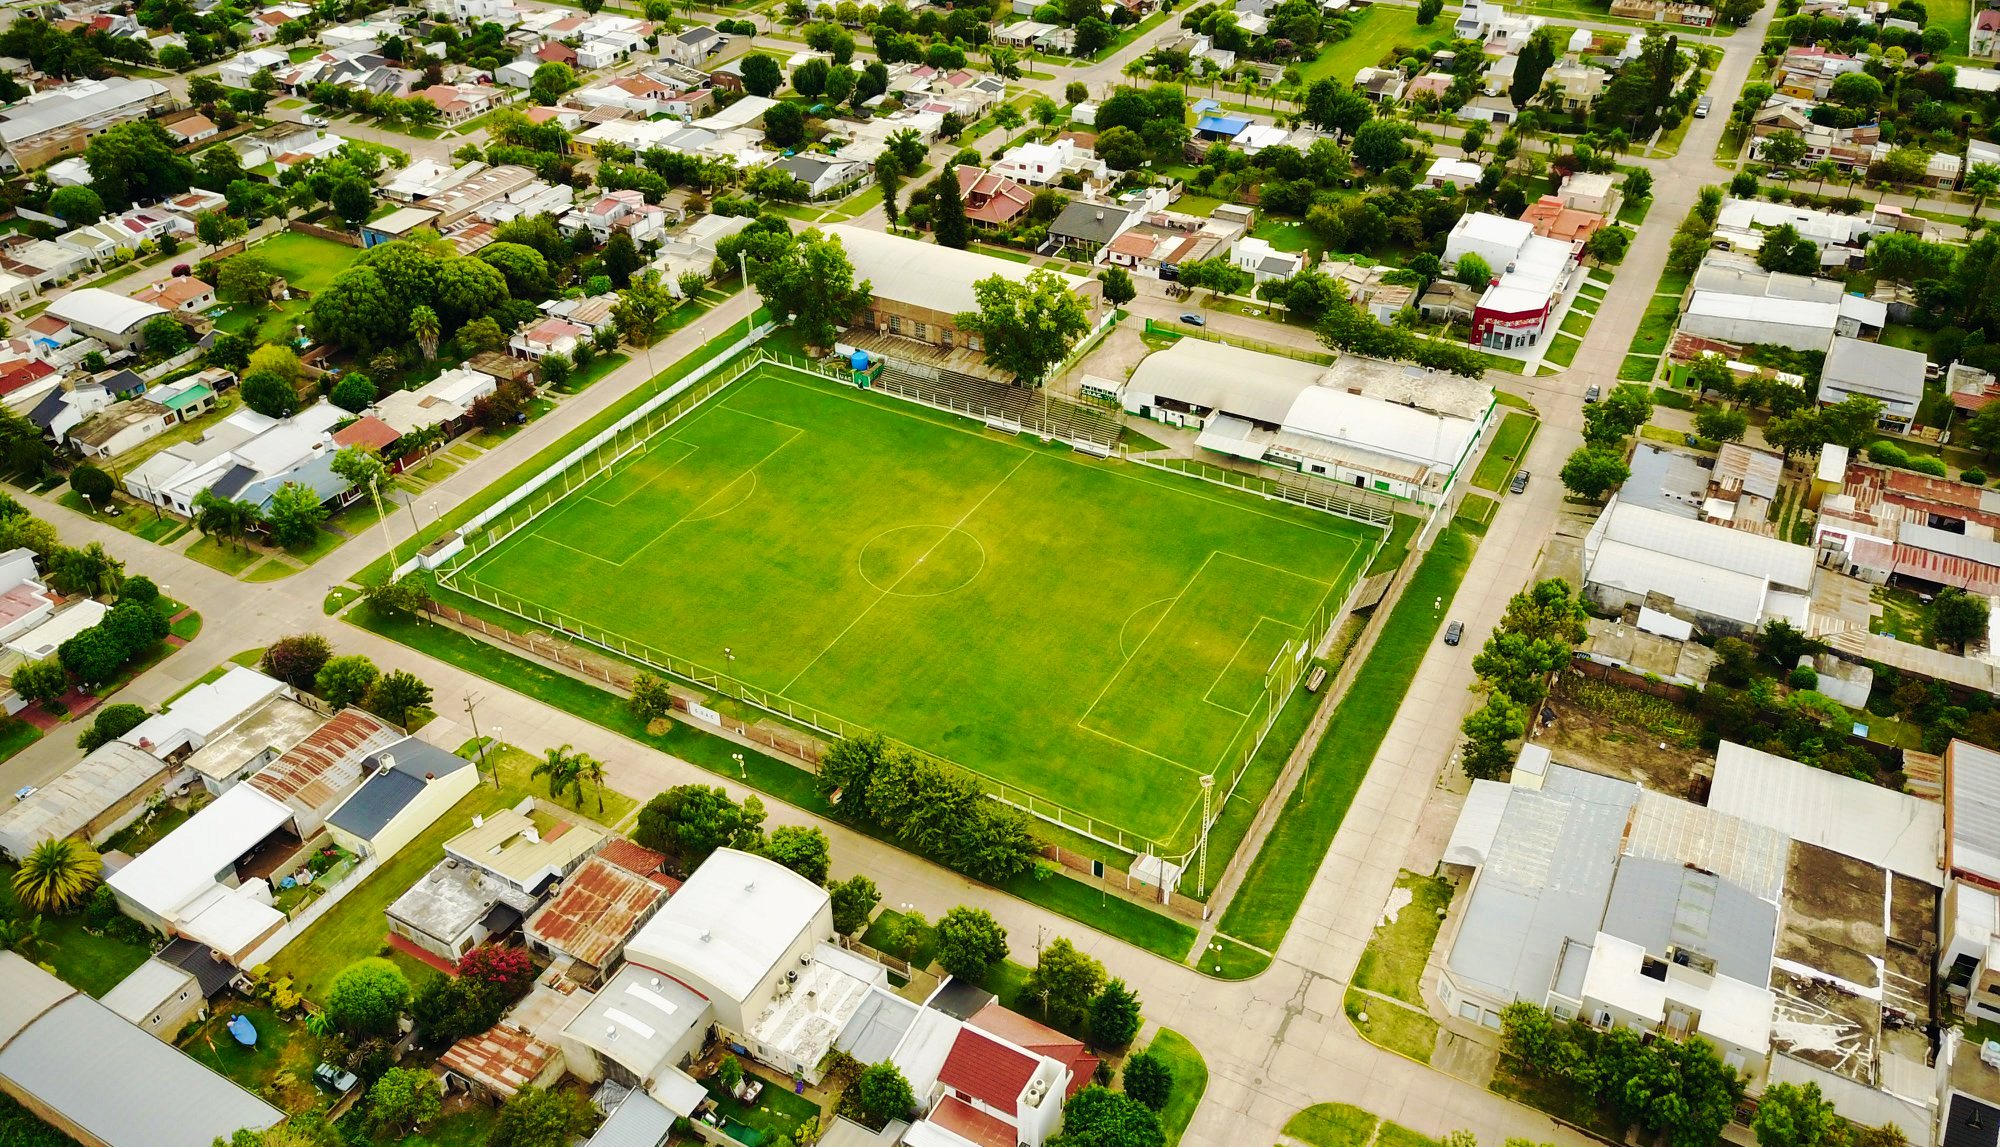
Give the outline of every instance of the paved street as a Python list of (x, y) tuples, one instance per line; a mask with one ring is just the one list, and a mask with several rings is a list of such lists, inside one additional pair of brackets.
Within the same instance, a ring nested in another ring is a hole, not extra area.
[[(1545, 421), (1524, 465), (1537, 475), (1526, 494), (1505, 498), (1454, 605), (1433, 620), (1464, 620), (1468, 639), (1454, 650), (1435, 642), (1415, 672), (1409, 694), (1271, 970), (1249, 983), (1220, 983), (1016, 900), (993, 893), (876, 841), (830, 824), (836, 875), (865, 870), (880, 883), (887, 906), (910, 904), (932, 917), (962, 900), (983, 902), (1009, 927), (1016, 957), (1031, 962), (1039, 938), (1068, 935), (1141, 992), (1149, 1019), (1188, 1034), (1208, 1059), (1212, 1082), (1186, 1143), (1219, 1147), (1273, 1143), (1285, 1118), (1302, 1106), (1323, 1101), (1351, 1102), (1429, 1135), (1469, 1127), (1490, 1147), (1511, 1136), (1568, 1144), (1585, 1142), (1534, 1112), (1360, 1040), (1341, 1012), (1341, 993), (1399, 867), (1432, 870), (1458, 803), (1439, 783), (1470, 701), (1471, 659), (1511, 595), (1530, 577), (1563, 506), (1557, 470), (1579, 440), (1581, 394), (1589, 384), (1609, 388), (1664, 267), (1669, 237), (1704, 185), (1727, 177), (1711, 161), (1728, 109), (1741, 88), (1771, 15), (1768, 9), (1748, 28), (1721, 42), (1725, 57), (1710, 87), (1719, 114), (1693, 123), (1676, 159), (1645, 162), (1656, 173), (1655, 204), (1567, 373), (1508, 383), (1536, 404)], [(364, 652), (385, 668), (409, 669), (434, 685), (442, 744), (467, 736), (462, 698), (479, 695), (481, 729), (535, 752), (567, 742), (604, 760), (613, 786), (642, 798), (670, 784), (717, 779), (703, 770), (322, 615), (323, 595), (383, 552), (383, 537), (372, 529), (297, 576), (276, 583), (248, 584), (38, 498), (22, 496), (35, 512), (55, 523), (71, 545), (96, 540), (203, 613), (206, 626), (197, 641), (136, 681), (118, 698), (154, 706), (230, 655), (288, 632), (323, 631), (344, 652)], [(627, 365), (429, 490), (418, 499), (423, 520), (457, 505), (751, 309), (746, 292)], [(75, 761), (77, 749), (59, 732), (0, 766), (0, 791), (45, 780)], [(1150, 40), (1174, 32), (1171, 22), (1104, 62), (1021, 86), (1054, 94), (1077, 77), (1101, 91)], [(1213, 314), (1215, 327), (1312, 344), (1307, 331), (1259, 329), (1251, 319)], [(420, 141), (395, 134), (393, 141), (416, 154), (447, 153), (463, 141)], [(1135, 309), (1170, 318), (1181, 306), (1148, 293)], [(410, 514), (399, 509), (388, 527), (398, 545), (411, 534)], [(767, 798), (774, 823), (805, 821), (804, 814)], [(341, 123), (336, 131), (375, 138)]]

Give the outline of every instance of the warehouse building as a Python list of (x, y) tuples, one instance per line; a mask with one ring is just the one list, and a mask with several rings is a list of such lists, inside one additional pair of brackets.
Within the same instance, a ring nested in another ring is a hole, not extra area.
[(1801, 629), (1806, 627), (1815, 570), (1814, 554), (1810, 548), (1629, 502), (1615, 496), (1586, 536), (1582, 553), (1586, 594), (1602, 608), (1617, 611), (1644, 606), (1677, 617), (1718, 635), (1741, 635), (1759, 631), (1768, 620), (1784, 620)]

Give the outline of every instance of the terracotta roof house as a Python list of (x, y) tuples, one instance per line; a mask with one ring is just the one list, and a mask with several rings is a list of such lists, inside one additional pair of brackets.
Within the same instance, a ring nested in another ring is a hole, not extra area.
[(1603, 214), (1565, 206), (1562, 200), (1555, 196), (1543, 196), (1524, 210), (1521, 220), (1530, 224), (1536, 235), (1566, 242), (1585, 242), (1606, 224)]
[(1032, 198), (1032, 191), (1015, 181), (969, 165), (960, 165), (956, 171), (967, 216), (974, 224), (998, 228), (1008, 227), (1026, 211)]
[(162, 280), (133, 293), (132, 297), (140, 301), (151, 303), (171, 311), (200, 312), (215, 303), (215, 288), (211, 285), (190, 275)]
[(352, 446), (379, 452), (395, 442), (401, 435), (396, 429), (374, 415), (364, 415), (332, 435), (335, 446), (343, 448)]
[(217, 134), (217, 125), (205, 115), (196, 113), (162, 125), (169, 135), (182, 144), (191, 143), (210, 138)]
[(535, 56), (544, 62), (562, 62), (574, 66), (576, 62), (576, 50), (558, 41), (551, 40), (540, 45), (535, 52)]

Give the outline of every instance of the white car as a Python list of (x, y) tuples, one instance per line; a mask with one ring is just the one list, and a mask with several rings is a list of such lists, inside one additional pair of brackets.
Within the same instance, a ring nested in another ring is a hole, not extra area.
[(38, 791), (37, 786), (31, 785), (20, 787), (14, 794), (14, 798), (18, 801), (23, 801)]

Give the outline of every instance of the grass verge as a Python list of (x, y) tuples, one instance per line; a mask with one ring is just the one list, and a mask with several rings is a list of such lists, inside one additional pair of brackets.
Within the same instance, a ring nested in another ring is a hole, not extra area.
[(1156, 1034), (1146, 1050), (1167, 1064), (1174, 1082), (1166, 1106), (1159, 1114), (1165, 1147), (1175, 1147), (1184, 1133), (1206, 1089), (1209, 1073), (1204, 1059), (1192, 1043), (1177, 1032), (1162, 1028)]
[(1371, 1043), (1421, 1063), (1429, 1064), (1439, 1029), (1438, 1024), (1426, 1013), (1349, 989), (1345, 996), (1344, 1009), (1349, 1020), (1360, 1034)]

